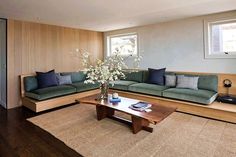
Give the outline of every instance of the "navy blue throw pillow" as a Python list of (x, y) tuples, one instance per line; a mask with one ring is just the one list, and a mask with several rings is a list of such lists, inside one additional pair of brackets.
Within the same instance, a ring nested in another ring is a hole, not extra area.
[(154, 69), (148, 68), (149, 75), (148, 76), (148, 83), (160, 85), (165, 85), (164, 79), (165, 73), (166, 68), (160, 69)]
[(56, 77), (55, 71), (53, 70), (47, 72), (46, 73), (42, 72), (36, 72), (36, 76), (38, 83), (38, 88), (44, 88), (52, 86), (57, 86), (58, 84)]

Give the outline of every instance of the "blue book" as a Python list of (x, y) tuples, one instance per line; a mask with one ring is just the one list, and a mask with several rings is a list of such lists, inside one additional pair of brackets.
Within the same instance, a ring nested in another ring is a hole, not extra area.
[(117, 102), (121, 102), (121, 99), (119, 98), (115, 98), (117, 99), (110, 98), (110, 102), (112, 103)]

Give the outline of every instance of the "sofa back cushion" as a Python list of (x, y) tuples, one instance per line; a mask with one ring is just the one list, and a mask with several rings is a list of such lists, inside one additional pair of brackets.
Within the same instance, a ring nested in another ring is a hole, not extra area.
[(38, 89), (38, 84), (36, 76), (26, 76), (28, 77), (24, 77), (24, 88), (26, 92), (28, 92)]
[(67, 72), (61, 73), (62, 76), (69, 75), (71, 76), (71, 79), (72, 83), (77, 82), (83, 82), (86, 78), (87, 75), (82, 71), (78, 71), (80, 72)]
[(149, 76), (148, 70), (144, 70), (143, 73), (143, 82), (146, 83), (148, 79), (148, 74)]
[(125, 76), (125, 77), (123, 80), (121, 77), (121, 80), (132, 81), (139, 82), (143, 82), (143, 71), (135, 71), (133, 72), (124, 72)]
[(203, 89), (209, 90), (212, 91), (218, 92), (218, 76), (216, 75), (200, 75), (199, 77), (198, 88)]

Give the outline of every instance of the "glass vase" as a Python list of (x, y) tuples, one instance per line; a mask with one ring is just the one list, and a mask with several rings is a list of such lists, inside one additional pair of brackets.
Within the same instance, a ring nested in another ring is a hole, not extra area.
[(106, 83), (101, 83), (100, 86), (101, 93), (100, 94), (100, 100), (104, 100), (108, 98), (109, 83), (110, 82), (104, 82)]

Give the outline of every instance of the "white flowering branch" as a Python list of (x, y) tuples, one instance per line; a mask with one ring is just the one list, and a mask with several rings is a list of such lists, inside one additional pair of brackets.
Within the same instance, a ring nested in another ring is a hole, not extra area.
[[(114, 52), (113, 55), (112, 55), (108, 57), (103, 61), (99, 60), (96, 61), (98, 62), (94, 65), (90, 64), (90, 59), (89, 61), (90, 55), (89, 53), (85, 51), (81, 56), (82, 56), (82, 63), (85, 68), (85, 70), (84, 70), (87, 75), (87, 80), (86, 78), (85, 83), (90, 83), (95, 84), (93, 83), (98, 82), (102, 84), (109, 82), (115, 81), (122, 78), (125, 78), (125, 75), (123, 69), (127, 69), (128, 68), (124, 61), (124, 59), (121, 55), (119, 51)], [(134, 59), (135, 65), (138, 65), (139, 67), (139, 63), (142, 57), (140, 56)]]

